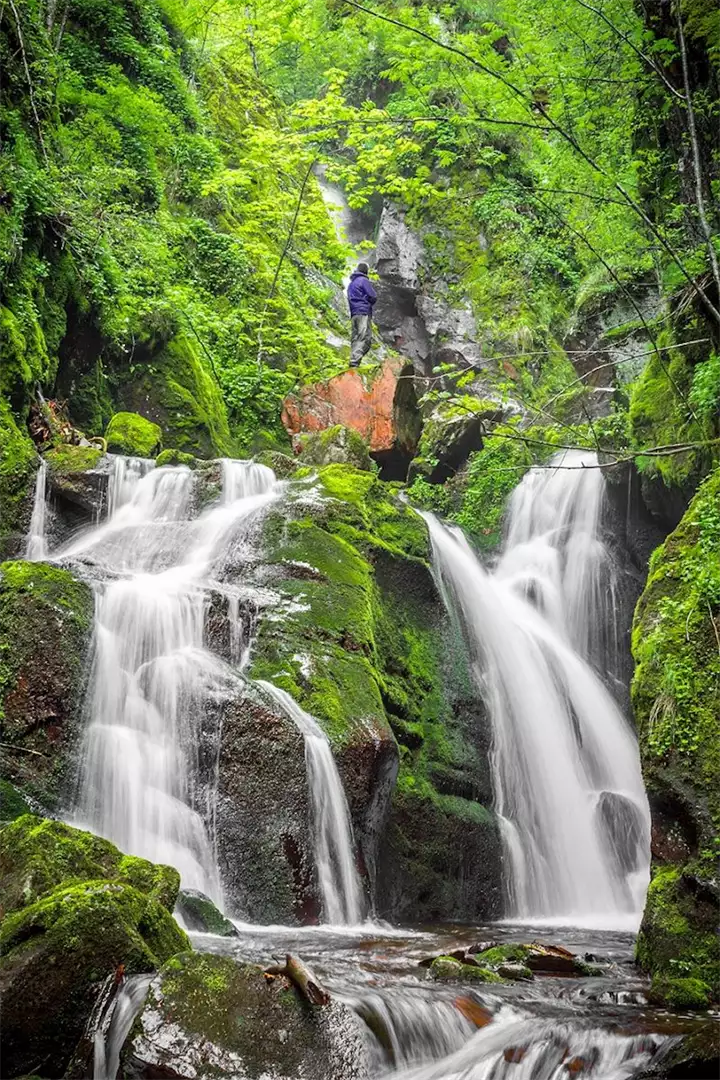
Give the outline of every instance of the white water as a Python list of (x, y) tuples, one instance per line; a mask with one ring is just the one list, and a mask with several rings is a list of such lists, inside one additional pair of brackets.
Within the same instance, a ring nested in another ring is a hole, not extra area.
[(96, 600), (94, 649), (87, 702), (88, 724), (82, 750), (79, 787), (79, 822), (115, 842), (123, 851), (177, 867), (185, 887), (199, 889), (220, 903), (221, 892), (208, 825), (212, 818), (197, 788), (199, 743), (206, 704), (237, 691), (237, 674), (204, 646), (203, 632), (208, 593), (221, 562), (257, 516), (279, 493), (272, 471), (249, 462), (224, 461), (221, 501), (195, 519), (193, 515), (194, 474), (185, 467), (154, 469), (151, 463), (119, 458), (115, 460), (108, 501), (109, 520), (75, 540), (57, 558), (82, 560), (95, 579)]
[(33, 506), (29, 530), (27, 539), (25, 557), (31, 561), (41, 561), (47, 556), (46, 531), (46, 523), (47, 501), (46, 491), (47, 481), (47, 463), (41, 458), (36, 478)]
[(577, 1072), (581, 1075), (590, 1075), (596, 1080), (624, 1080), (637, 1075), (649, 1064), (664, 1041), (664, 1037), (647, 1035), (625, 1036), (598, 1029), (583, 1029), (571, 1024), (529, 1019), (511, 1008), (504, 1007), (491, 1024), (480, 1030), (454, 1053), (435, 1062), (393, 1073), (394, 1080), (565, 1080)]
[(303, 735), (308, 782), (311, 804), (314, 852), (322, 901), (324, 921), (331, 924), (358, 925), (363, 919), (363, 893), (355, 862), (351, 822), (345, 793), (329, 741), (316, 719), (302, 709), (289, 694), (267, 682), (259, 681), (259, 685), (274, 699)]
[(117, 994), (112, 1006), (111, 1018), (106, 1031), (104, 1025), (100, 1025), (94, 1034), (93, 1075), (92, 1080), (116, 1080), (118, 1072), (121, 1051), (136, 1017), (144, 1002), (153, 975), (138, 975), (129, 977)]
[[(505, 854), (508, 916), (523, 920), (548, 918), (570, 925), (638, 926), (649, 874), (649, 815), (635, 735), (602, 681), (587, 661), (592, 624), (604, 614), (596, 609), (598, 569), (604, 558), (598, 533), (603, 482), (601, 470), (532, 470), (511, 499), (508, 539), (494, 574), (484, 570), (462, 535), (427, 515), (438, 573), (445, 590), (447, 603), (459, 613), (471, 649), (476, 677), (489, 709), (493, 731), (493, 763), (496, 809), (500, 819)], [(566, 457), (563, 464), (591, 464)]]

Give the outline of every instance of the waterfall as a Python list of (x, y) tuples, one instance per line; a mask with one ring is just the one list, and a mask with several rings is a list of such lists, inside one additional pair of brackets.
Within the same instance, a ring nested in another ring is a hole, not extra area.
[(327, 737), (315, 718), (303, 710), (289, 694), (267, 682), (257, 681), (259, 685), (274, 699), (303, 735), (311, 806), (314, 853), (325, 921), (331, 924), (358, 925), (363, 919), (363, 892), (355, 864), (351, 821), (342, 782)]
[(110, 487), (108, 520), (71, 543), (58, 557), (81, 560), (93, 577), (96, 597), (94, 647), (86, 706), (88, 721), (81, 755), (78, 821), (116, 843), (123, 851), (177, 867), (184, 887), (200, 889), (220, 903), (221, 891), (204, 808), (196, 788), (202, 721), (207, 703), (238, 691), (238, 675), (204, 646), (204, 616), (217, 567), (262, 509), (278, 496), (273, 472), (250, 462), (222, 462), (222, 499), (198, 517), (193, 516), (194, 474), (185, 466), (156, 469), (147, 461), (115, 459)]
[(46, 495), (47, 479), (47, 462), (41, 458), (36, 478), (33, 506), (29, 530), (27, 539), (25, 557), (31, 561), (41, 561), (47, 556), (47, 550), (45, 533), (46, 525), (47, 499)]
[(462, 535), (427, 515), (437, 571), (448, 606), (460, 616), (471, 653), (475, 675), (488, 707), (493, 731), (493, 769), (496, 805), (505, 850), (508, 915), (518, 919), (549, 918), (575, 923), (638, 925), (649, 871), (649, 815), (634, 732), (589, 660), (599, 641), (591, 627), (608, 613), (598, 597), (606, 557), (599, 534), (603, 478), (591, 456), (557, 461), (569, 468), (530, 471), (511, 500), (506, 544), (493, 574), (484, 569)]

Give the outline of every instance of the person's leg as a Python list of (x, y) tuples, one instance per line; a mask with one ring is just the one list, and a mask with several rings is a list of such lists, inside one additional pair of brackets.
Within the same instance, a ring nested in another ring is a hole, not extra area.
[(356, 315), (351, 317), (351, 352), (350, 367), (356, 367), (359, 365), (363, 355), (363, 340), (361, 326), (361, 321), (365, 316)]
[(363, 322), (361, 329), (361, 334), (362, 350), (360, 354), (361, 358), (364, 357), (371, 348), (372, 344), (372, 316), (368, 314), (369, 315), (362, 316)]

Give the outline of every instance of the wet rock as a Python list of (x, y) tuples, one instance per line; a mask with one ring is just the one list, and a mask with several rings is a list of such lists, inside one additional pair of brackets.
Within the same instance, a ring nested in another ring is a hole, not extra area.
[(47, 451), (44, 457), (48, 470), (48, 493), (56, 518), (50, 528), (51, 538), (55, 543), (60, 542), (79, 527), (99, 520), (106, 506), (110, 460), (98, 447), (86, 447), (64, 444)]
[(319, 921), (320, 903), (314, 872), (309, 824), (310, 808), (304, 754), (304, 741), (293, 722), (267, 704), (246, 695), (226, 704), (223, 711), (216, 814), (219, 863), (228, 909), (233, 915), (257, 922), (303, 923)]
[(5, 827), (0, 834), (0, 881), (5, 902), (14, 909), (7, 911), (0, 927), (0, 989), (4, 1004), (0, 1019), (3, 1054), (3, 1076), (15, 1076), (32, 1071), (46, 1078), (61, 1077), (83, 1030), (99, 989), (108, 976), (152, 972), (176, 952), (188, 949), (188, 941), (162, 900), (173, 904), (179, 881), (176, 871), (123, 855), (108, 842), (56, 822), (48, 822), (28, 815)]
[(339, 425), (355, 431), (367, 445), (372, 456), (382, 468), (386, 479), (404, 479), (420, 436), (421, 421), (417, 406), (412, 366), (397, 358), (387, 358), (380, 368), (365, 367), (358, 370), (349, 370), (329, 380), (305, 386), (295, 395), (288, 396), (283, 403), (282, 422), (292, 438), (302, 434), (322, 432)]
[(408, 483), (420, 475), (430, 483), (441, 484), (452, 478), (467, 461), (471, 453), (483, 449), (483, 435), (487, 427), (502, 420), (504, 414), (502, 404), (487, 399), (487, 402), (477, 401), (477, 407), (471, 410), (450, 405), (440, 405), (425, 421), (417, 455), (411, 463), (408, 475)]
[(562, 947), (534, 942), (530, 944), (511, 944), (497, 945), (476, 954), (475, 958), (478, 963), (491, 969), (499, 974), (503, 974), (503, 969), (509, 973), (504, 977), (513, 978), (532, 978), (533, 974), (578, 977), (599, 974), (600, 970), (591, 966), (584, 960)]
[(338, 463), (351, 465), (364, 471), (374, 471), (375, 467), (367, 446), (358, 432), (339, 424), (324, 431), (296, 435), (294, 445), (303, 465), (314, 465), (321, 466)]
[(146, 1002), (121, 1055), (123, 1075), (142, 1080), (163, 1076), (167, 1080), (195, 1080), (200, 1076), (235, 1078), (268, 1076), (276, 1080), (364, 1080), (369, 1074), (359, 1022), (350, 1008), (335, 1002), (323, 1007), (309, 1006), (284, 979), (267, 980), (259, 967), (238, 964), (226, 957), (188, 953), (172, 959), (151, 984)]
[(465, 964), (449, 955), (435, 958), (430, 966), (429, 972), (432, 978), (441, 981), (453, 981), (491, 983), (499, 983), (503, 981), (500, 976), (489, 968), (480, 966), (476, 964)]
[(225, 918), (213, 902), (203, 893), (197, 890), (181, 890), (176, 901), (175, 909), (182, 919), (185, 926), (189, 931), (219, 935), (225, 937), (238, 937), (238, 931), (231, 921)]
[(50, 810), (60, 807), (68, 790), (73, 753), (81, 728), (80, 713), (92, 632), (93, 600), (91, 590), (67, 571), (48, 564), (17, 561), (0, 564), (0, 648), (3, 672), (0, 684), (0, 712), (4, 717), (2, 776)]

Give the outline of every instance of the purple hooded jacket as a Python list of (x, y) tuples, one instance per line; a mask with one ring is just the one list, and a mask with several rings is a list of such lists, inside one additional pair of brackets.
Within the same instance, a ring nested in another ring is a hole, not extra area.
[(347, 293), (351, 316), (370, 314), (377, 299), (375, 289), (365, 274), (357, 270), (352, 273)]

